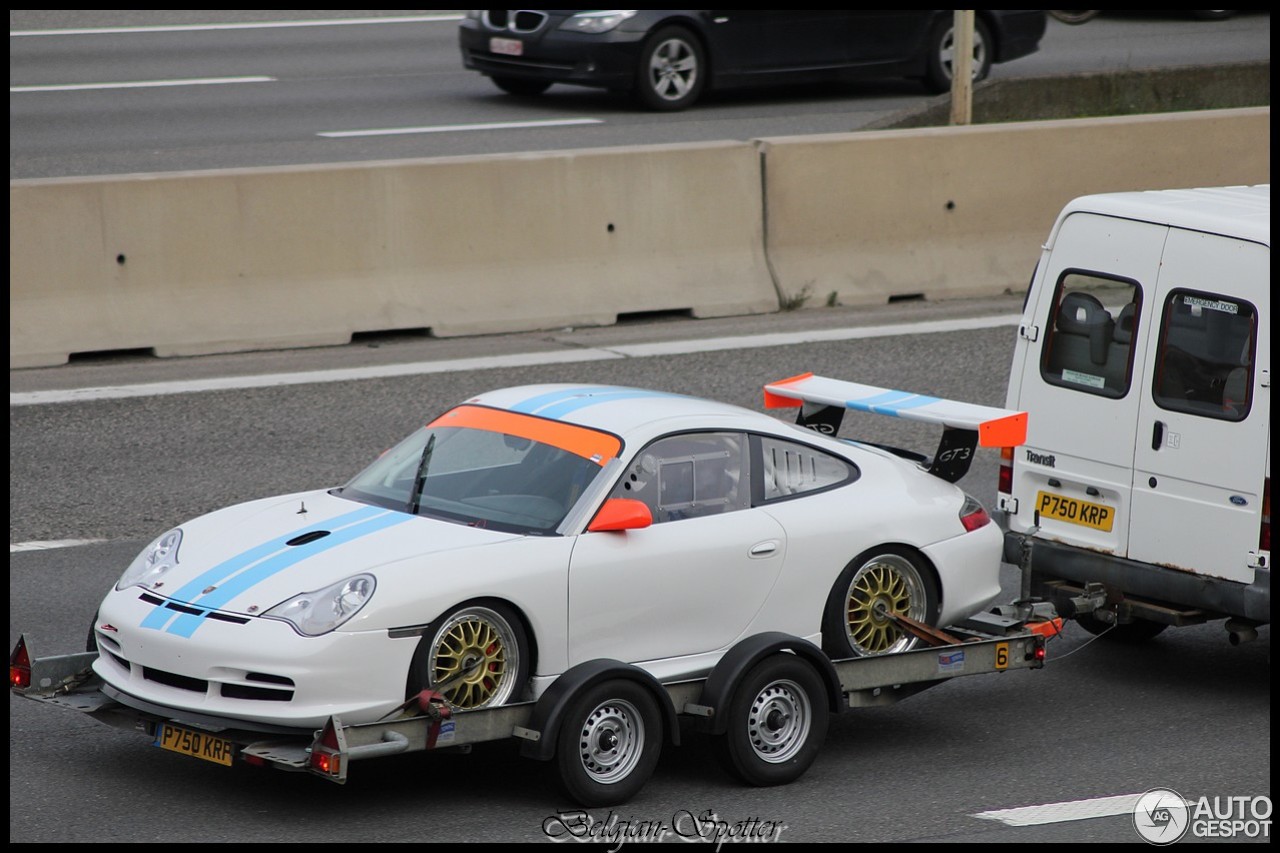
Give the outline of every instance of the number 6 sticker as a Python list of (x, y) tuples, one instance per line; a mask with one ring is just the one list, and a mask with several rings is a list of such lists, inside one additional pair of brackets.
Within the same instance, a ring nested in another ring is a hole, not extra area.
[(1009, 664), (1009, 645), (1006, 641), (996, 644), (995, 651), (995, 668), (998, 670), (1004, 670), (1008, 668)]

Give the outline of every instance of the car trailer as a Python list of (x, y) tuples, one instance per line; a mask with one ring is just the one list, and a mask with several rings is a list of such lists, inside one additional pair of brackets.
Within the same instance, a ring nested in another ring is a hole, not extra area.
[(693, 730), (713, 738), (720, 762), (743, 782), (759, 786), (786, 784), (800, 777), (813, 762), (825, 738), (830, 716), (851, 708), (887, 705), (957, 677), (1043, 667), (1046, 638), (1061, 630), (1061, 621), (1046, 604), (1003, 606), (941, 631), (893, 614), (881, 613), (921, 639), (922, 647), (892, 654), (832, 661), (814, 643), (782, 633), (763, 633), (745, 638), (732, 647), (705, 678), (663, 684), (637, 666), (603, 658), (580, 663), (559, 676), (536, 701), (473, 710), (452, 710), (438, 690), (423, 690), (382, 721), (348, 725), (335, 715), (318, 731), (236, 729), (236, 723), (149, 706), (106, 685), (90, 669), (98, 651), (37, 658), (26, 635), (21, 636), (10, 657), (10, 690), (23, 697), (84, 713), (105, 724), (142, 733), (159, 747), (226, 766), (239, 762), (313, 774), (342, 784), (354, 763), (383, 756), (430, 750), (469, 751), (473, 744), (517, 737), (524, 757), (555, 763), (566, 793), (582, 807), (620, 805), (638, 794), (654, 770), (664, 741), (680, 744), (680, 717), (690, 718)]

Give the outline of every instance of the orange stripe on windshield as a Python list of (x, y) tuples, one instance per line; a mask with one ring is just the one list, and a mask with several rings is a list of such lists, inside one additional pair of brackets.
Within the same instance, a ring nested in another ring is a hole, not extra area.
[(584, 427), (503, 410), (464, 405), (451, 410), (430, 423), (428, 427), (454, 427), (478, 429), (520, 437), (556, 447), (602, 465), (619, 454), (622, 442), (615, 436)]

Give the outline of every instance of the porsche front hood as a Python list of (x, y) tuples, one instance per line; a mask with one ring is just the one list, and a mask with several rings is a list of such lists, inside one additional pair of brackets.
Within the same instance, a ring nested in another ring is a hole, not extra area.
[(218, 511), (181, 525), (183, 535), (177, 565), (147, 589), (156, 595), (200, 609), (257, 615), (298, 594), (317, 591), (360, 572), (374, 572), (386, 564), (509, 540), (516, 536), (412, 515), (405, 512), (354, 502), (319, 491), (251, 502)]

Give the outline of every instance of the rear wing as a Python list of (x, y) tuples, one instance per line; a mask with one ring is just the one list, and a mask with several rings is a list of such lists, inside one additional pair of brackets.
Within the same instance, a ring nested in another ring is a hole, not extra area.
[(1026, 441), (1027, 413), (966, 403), (828, 378), (808, 373), (764, 385), (765, 408), (800, 408), (797, 419), (799, 425), (833, 436), (837, 435), (845, 410), (852, 410), (887, 415), (944, 426), (937, 452), (929, 463), (928, 472), (954, 484), (968, 472), (976, 447), (1017, 447)]

